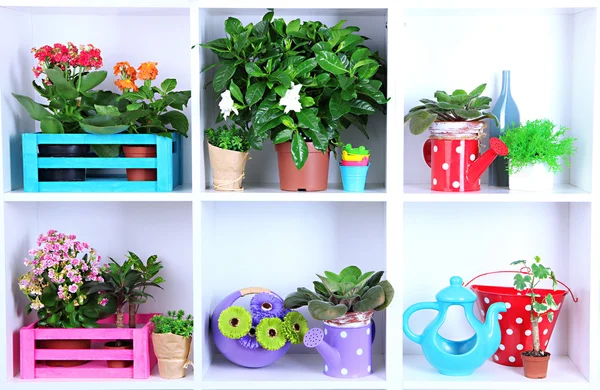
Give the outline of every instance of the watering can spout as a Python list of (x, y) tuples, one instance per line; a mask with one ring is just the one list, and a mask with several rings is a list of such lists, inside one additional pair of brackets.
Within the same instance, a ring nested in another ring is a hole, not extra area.
[(506, 156), (508, 153), (508, 149), (504, 142), (497, 138), (490, 138), (490, 148), (477, 159), (470, 164), (467, 173), (467, 178), (469, 182), (476, 182), (487, 168), (490, 166), (493, 161), (498, 155), (502, 156)]
[[(498, 302), (491, 305), (488, 309), (486, 316), (486, 320), (484, 326), (484, 334), (488, 339), (492, 339), (496, 337), (500, 340), (501, 330), (499, 323), (499, 313), (507, 312), (506, 304), (502, 302)], [(497, 345), (491, 344), (492, 351), (490, 351), (490, 354), (494, 352), (497, 348)]]
[(317, 328), (313, 328), (306, 333), (304, 337), (304, 345), (309, 348), (315, 348), (320, 353), (324, 360), (326, 365), (333, 367), (337, 367), (341, 363), (341, 359), (339, 351), (334, 348), (324, 341), (324, 333), (322, 329)]

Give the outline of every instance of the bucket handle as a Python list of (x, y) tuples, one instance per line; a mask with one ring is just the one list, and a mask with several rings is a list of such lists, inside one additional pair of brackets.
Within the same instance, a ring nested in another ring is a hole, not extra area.
[[(529, 274), (532, 270), (528, 267), (523, 267), (518, 271), (497, 271), (484, 273), (477, 276), (472, 279), (468, 282), (462, 284), (466, 287), (474, 281), (479, 278), (483, 276), (494, 274), (507, 273), (514, 273)], [(576, 303), (579, 301), (579, 298), (575, 297), (574, 294), (570, 288), (564, 283), (559, 280), (556, 281), (567, 289), (571, 296), (573, 301)]]

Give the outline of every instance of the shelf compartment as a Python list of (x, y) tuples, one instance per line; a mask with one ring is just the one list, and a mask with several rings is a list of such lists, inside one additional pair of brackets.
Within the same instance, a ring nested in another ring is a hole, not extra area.
[(373, 362), (374, 370), (372, 375), (359, 379), (348, 380), (331, 378), (323, 374), (323, 360), (320, 354), (288, 354), (270, 366), (259, 369), (249, 369), (237, 366), (221, 355), (215, 356), (202, 380), (202, 388), (215, 390), (226, 389), (268, 390), (289, 389), (386, 389), (385, 356), (380, 354), (373, 356)]
[[(471, 375), (464, 377), (454, 377), (442, 375), (426, 361), (423, 355), (403, 355), (403, 389), (408, 390), (497, 390), (505, 389), (518, 390), (530, 390), (536, 382), (523, 376), (523, 368), (502, 366), (488, 361)], [(586, 390), (591, 389), (590, 384), (568, 356), (553, 355), (550, 361), (548, 376), (543, 382), (543, 388), (550, 390)]]

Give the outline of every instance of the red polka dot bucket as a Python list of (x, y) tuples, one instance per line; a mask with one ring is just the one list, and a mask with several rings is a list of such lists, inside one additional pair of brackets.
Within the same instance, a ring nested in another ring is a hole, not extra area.
[[(512, 287), (477, 285), (472, 285), (471, 288), (477, 296), (477, 303), (482, 319), (485, 320), (485, 314), (491, 304), (499, 302), (505, 302), (507, 311), (499, 316), (499, 322), (502, 334), (501, 343), (492, 358), (495, 363), (507, 366), (522, 367), (521, 352), (533, 349), (533, 341), (530, 316), (531, 306), (531, 298), (524, 292), (520, 292)], [(563, 290), (540, 289), (536, 288), (535, 292), (541, 296), (535, 300), (541, 301), (548, 294), (552, 294), (558, 308), (554, 313), (554, 319), (551, 323), (545, 316), (540, 319), (539, 325), (541, 349), (545, 351), (548, 345), (563, 304), (567, 291)], [(479, 275), (464, 285), (467, 286), (480, 276), (499, 273), (516, 273), (516, 271), (497, 271)], [(578, 302), (568, 287), (559, 281), (572, 295), (574, 302)]]

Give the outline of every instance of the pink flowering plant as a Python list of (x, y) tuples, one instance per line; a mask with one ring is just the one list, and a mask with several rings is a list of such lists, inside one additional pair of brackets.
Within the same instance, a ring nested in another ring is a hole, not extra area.
[(29, 254), (32, 258), (25, 258), (25, 265), (31, 267), (29, 271), (19, 278), (19, 288), (28, 298), (27, 312), (36, 311), (39, 320), (38, 325), (61, 328), (97, 327), (97, 320), (109, 316), (115, 312), (115, 304), (109, 297), (99, 292), (92, 292), (93, 287), (104, 281), (102, 273), (107, 271), (106, 266), (100, 266), (101, 257), (96, 250), (84, 242), (77, 241), (75, 235), (67, 235), (50, 229), (46, 234), (41, 234), (37, 241), (38, 247), (30, 250)]

